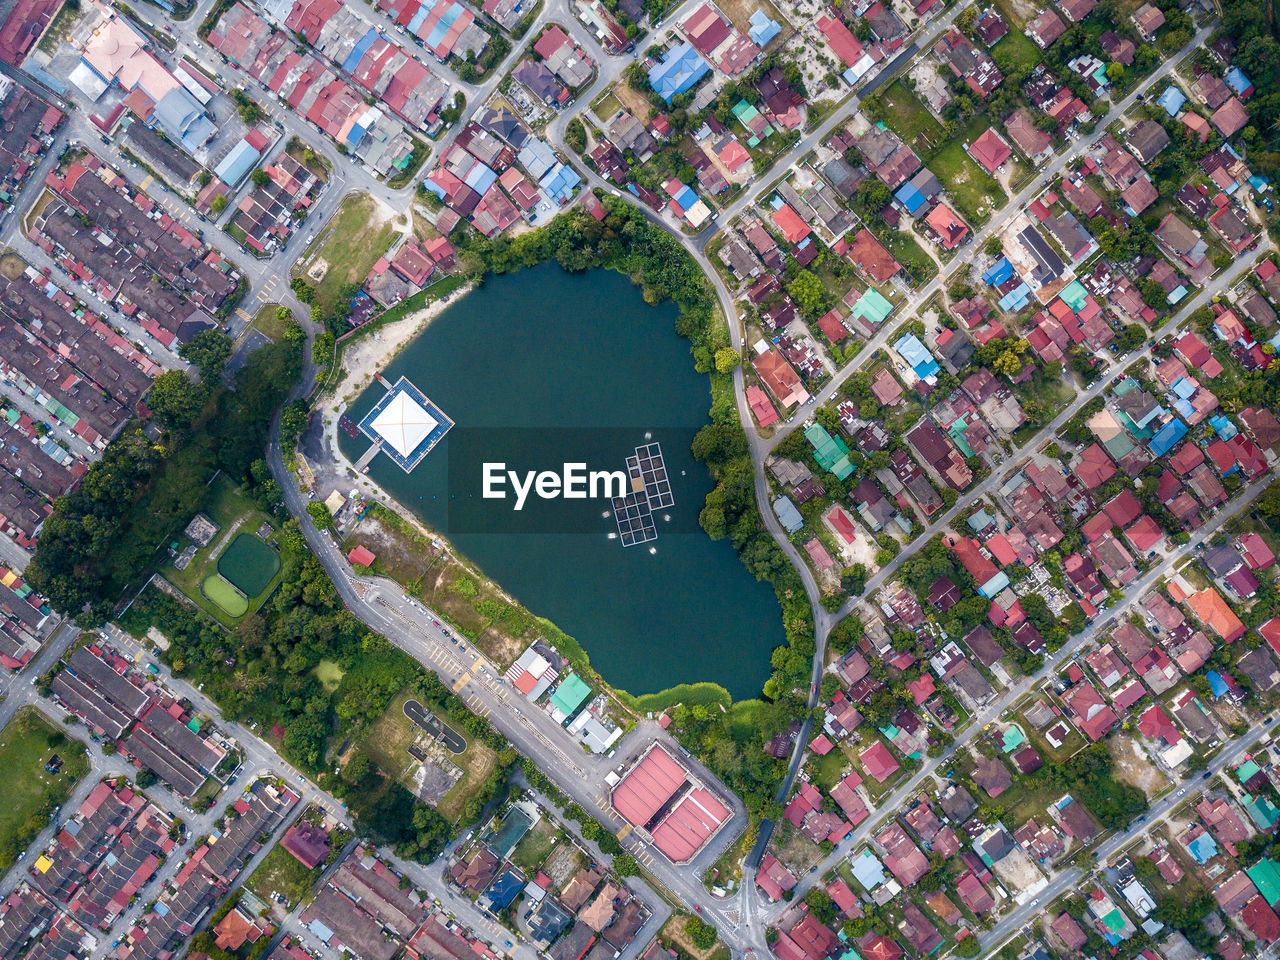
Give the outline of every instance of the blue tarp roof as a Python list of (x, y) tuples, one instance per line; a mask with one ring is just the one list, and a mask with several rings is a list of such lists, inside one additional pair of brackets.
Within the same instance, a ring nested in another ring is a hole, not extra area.
[(1151, 439), (1149, 443), (1149, 448), (1152, 454), (1158, 458), (1164, 456), (1179, 442), (1187, 435), (1188, 428), (1181, 420), (1173, 419), (1163, 426)]
[(926, 200), (923, 194), (912, 184), (909, 182), (902, 185), (894, 197), (907, 208), (908, 212), (914, 216), (919, 209), (925, 204)]
[(1219, 673), (1215, 670), (1211, 670), (1206, 673), (1206, 678), (1209, 682), (1212, 694), (1216, 698), (1225, 695), (1228, 691), (1228, 687), (1225, 681)]
[(1171, 116), (1176, 116), (1186, 102), (1186, 97), (1176, 86), (1170, 85), (1161, 95), (1158, 100), (1159, 105)]
[(686, 211), (696, 204), (698, 200), (697, 195), (689, 185), (685, 184), (679, 192), (673, 198), (678, 205)]

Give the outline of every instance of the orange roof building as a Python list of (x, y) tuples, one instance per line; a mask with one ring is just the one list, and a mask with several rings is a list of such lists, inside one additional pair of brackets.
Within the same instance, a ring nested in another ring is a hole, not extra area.
[(1215, 632), (1224, 640), (1228, 642), (1234, 641), (1244, 635), (1245, 627), (1227, 602), (1215, 588), (1208, 587), (1189, 596), (1186, 601), (1187, 606), (1192, 610), (1200, 621)]
[(810, 226), (788, 205), (784, 204), (779, 208), (771, 213), (771, 217), (776, 225), (782, 230), (787, 241), (792, 244), (797, 244), (810, 233)]
[(801, 404), (809, 400), (809, 393), (803, 386), (799, 376), (776, 348), (769, 348), (755, 357), (752, 362), (753, 366), (768, 390), (784, 408), (796, 404)]

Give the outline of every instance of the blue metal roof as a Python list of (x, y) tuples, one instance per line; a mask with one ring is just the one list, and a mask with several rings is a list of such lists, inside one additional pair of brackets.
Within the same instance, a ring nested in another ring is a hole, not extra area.
[(1165, 109), (1169, 116), (1176, 116), (1185, 103), (1186, 97), (1176, 86), (1170, 85), (1161, 95), (1157, 101), (1161, 107)]
[(1172, 419), (1159, 430), (1151, 439), (1149, 443), (1149, 448), (1152, 454), (1158, 458), (1165, 455), (1187, 435), (1188, 428), (1181, 420)]
[(664, 60), (654, 65), (649, 72), (649, 79), (655, 90), (670, 104), (673, 97), (688, 91), (710, 72), (710, 68), (690, 43), (686, 41), (668, 52)]
[(895, 195), (896, 199), (905, 206), (910, 214), (914, 215), (927, 202), (924, 196), (912, 183), (908, 182), (901, 186)]
[(1209, 423), (1214, 429), (1219, 439), (1226, 441), (1233, 439), (1238, 433), (1236, 426), (1226, 417), (1220, 414), (1214, 416), (1209, 419)]
[(899, 339), (894, 345), (895, 349), (913, 369), (917, 375), (922, 378), (934, 375), (940, 370), (939, 364), (927, 348), (914, 334), (908, 333)]
[(1245, 74), (1236, 66), (1231, 66), (1226, 72), (1224, 76), (1225, 83), (1238, 95), (1242, 95), (1253, 86)]
[(342, 65), (342, 70), (349, 74), (354, 73), (361, 60), (378, 38), (378, 33), (374, 28), (369, 28), (364, 36), (355, 44), (350, 53)]
[(988, 271), (983, 274), (983, 281), (993, 286), (999, 286), (1013, 277), (1013, 267), (1006, 257), (1002, 257)]
[(243, 138), (225, 156), (215, 169), (214, 173), (216, 177), (229, 186), (235, 186), (251, 171), (260, 158), (260, 153)]
[(752, 40), (759, 46), (763, 47), (780, 33), (781, 27), (777, 22), (772, 20), (762, 10), (758, 9), (752, 13), (749, 19), (750, 26), (748, 33)]

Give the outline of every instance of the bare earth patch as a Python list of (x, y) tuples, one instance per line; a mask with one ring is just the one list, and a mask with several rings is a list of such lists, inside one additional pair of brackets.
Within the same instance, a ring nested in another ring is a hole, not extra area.
[(647, 98), (624, 82), (619, 82), (613, 89), (614, 94), (622, 104), (623, 108), (643, 122), (647, 123), (652, 112), (652, 107)]
[(1149, 760), (1132, 739), (1124, 737), (1114, 737), (1108, 741), (1108, 749), (1116, 765), (1115, 769), (1120, 780), (1142, 790), (1149, 800), (1168, 786), (1168, 780)]

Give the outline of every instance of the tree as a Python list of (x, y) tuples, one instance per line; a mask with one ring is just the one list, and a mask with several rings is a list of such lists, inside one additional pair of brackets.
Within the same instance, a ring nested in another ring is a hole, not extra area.
[(729, 373), (738, 367), (741, 361), (740, 354), (730, 347), (725, 347), (716, 351), (715, 356), (715, 367), (718, 373)]
[(825, 309), (827, 297), (824, 285), (818, 276), (807, 270), (801, 270), (795, 277), (788, 286), (788, 291), (795, 302), (806, 316), (813, 317), (820, 315)]
[(854, 204), (858, 211), (866, 218), (878, 218), (879, 212), (892, 201), (892, 194), (887, 185), (877, 178), (870, 178), (862, 182), (855, 191)]
[(587, 143), (587, 135), (584, 123), (579, 117), (574, 117), (567, 123), (565, 131), (565, 142), (577, 153), (581, 154), (585, 151)]
[(1003, 250), (1003, 246), (1000, 237), (996, 235), (992, 235), (985, 243), (983, 249), (986, 254), (990, 256), (998, 256), (1002, 254)]
[(1128, 324), (1123, 329), (1117, 339), (1119, 349), (1126, 352), (1134, 350), (1146, 342), (1147, 336), (1145, 329), (1137, 324)]
[(614, 873), (620, 877), (633, 877), (639, 875), (639, 865), (633, 856), (627, 853), (621, 853), (614, 856), (612, 860), (612, 868)]
[(686, 921), (685, 931), (695, 946), (702, 950), (709, 950), (715, 945), (718, 939), (718, 933), (715, 927), (708, 924), (699, 917), (693, 916)]
[(250, 178), (253, 184), (258, 188), (265, 188), (271, 181), (270, 175), (266, 171), (261, 168), (256, 168), (250, 173)]
[(182, 357), (200, 368), (202, 380), (209, 383), (220, 376), (233, 351), (233, 342), (221, 330), (205, 329), (200, 332), (187, 343), (181, 346), (179, 352)]
[(226, 194), (217, 194), (210, 202), (210, 207), (211, 211), (216, 217), (222, 214), (226, 208), (229, 202)]
[(316, 501), (312, 501), (307, 504), (307, 512), (312, 519), (318, 529), (325, 530), (333, 529), (333, 517), (327, 506), (323, 503)]
[(170, 370), (156, 377), (148, 394), (146, 403), (158, 420), (171, 429), (187, 429), (200, 414), (208, 398), (208, 385), (195, 383), (180, 370)]

